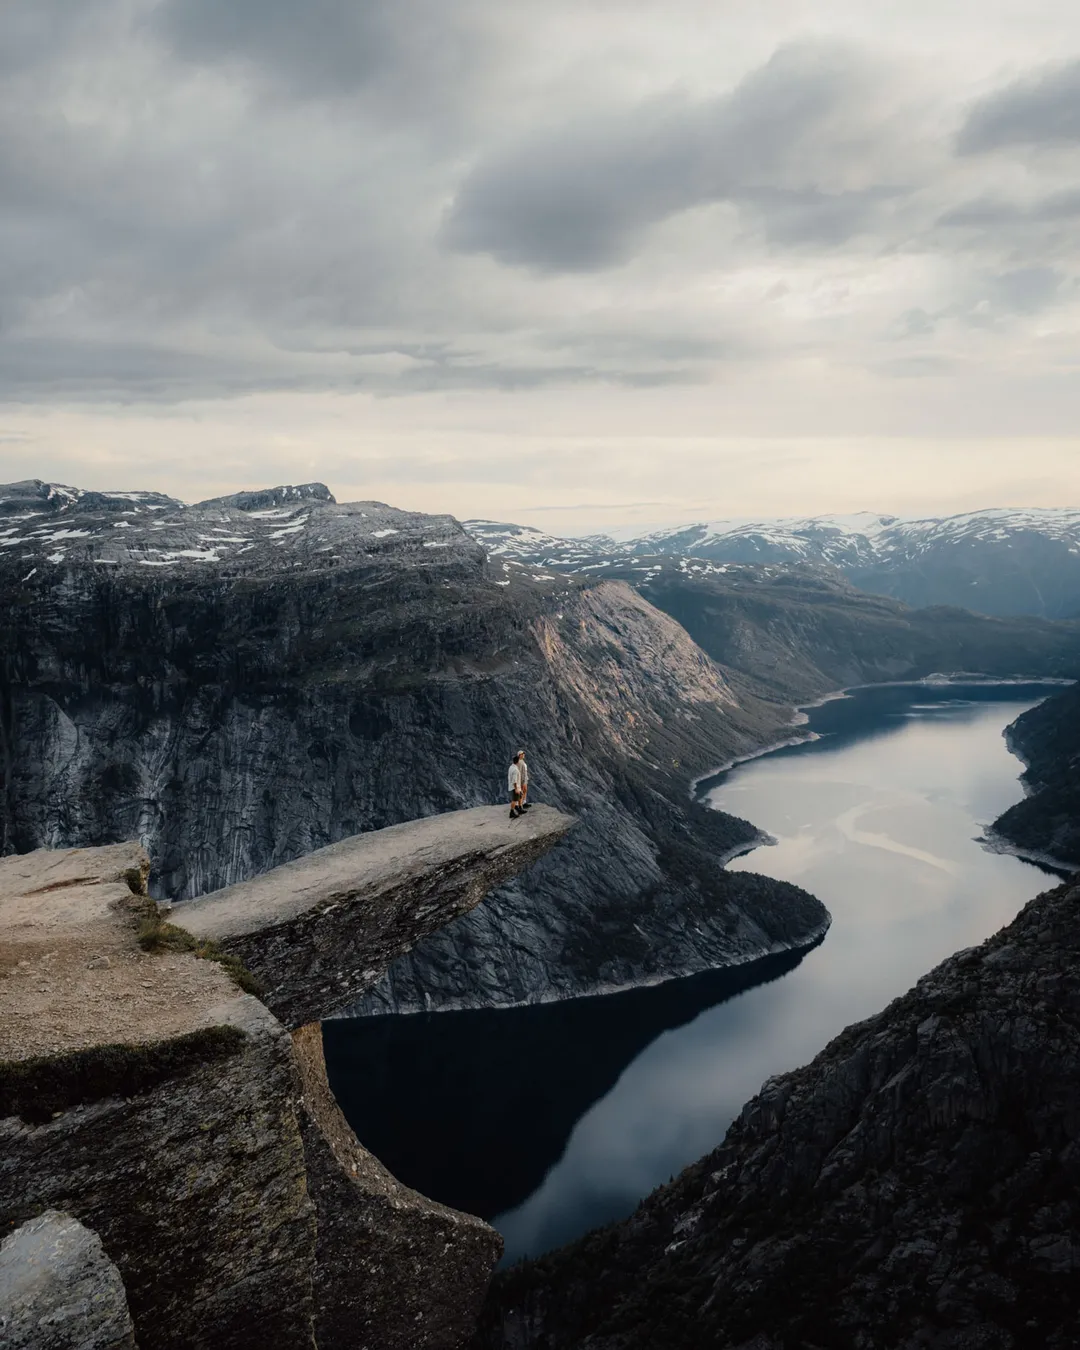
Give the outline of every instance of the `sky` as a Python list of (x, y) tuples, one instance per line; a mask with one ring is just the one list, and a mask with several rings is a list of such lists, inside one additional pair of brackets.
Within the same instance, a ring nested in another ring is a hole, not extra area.
[(1074, 0), (550, 0), (79, 0), (7, 0), (0, 8), (0, 479), (35, 477), (92, 488), (155, 488), (191, 500), (275, 482), (325, 481), (338, 497), (527, 523), (564, 533), (700, 519), (872, 510), (912, 516), (1007, 505), (1080, 506), (1080, 13)]

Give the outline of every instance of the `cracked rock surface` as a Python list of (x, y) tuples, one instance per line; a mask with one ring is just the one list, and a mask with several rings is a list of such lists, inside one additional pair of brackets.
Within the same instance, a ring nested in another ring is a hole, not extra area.
[[(167, 919), (142, 891), (150, 861), (137, 843), (37, 852), (0, 859), (0, 1233), (55, 1209), (93, 1230), (121, 1277), (141, 1350), (264, 1350), (346, 1350), (451, 1350), (467, 1334), (502, 1246), (494, 1229), (403, 1188), (355, 1139), (327, 1088), (318, 1021), (291, 1035), (265, 1004), (240, 990), (234, 939), (268, 982), (266, 997), (295, 1024), (306, 1011), (331, 1006), (380, 976), (390, 959), (558, 841), (572, 822), (548, 807), (511, 823), (497, 807), (400, 825), (381, 837), (347, 840), (191, 911), (206, 930), (193, 934)], [(49, 1316), (66, 1317), (64, 1280), (36, 1287)]]
[(262, 999), (290, 1028), (316, 1021), (342, 1009), (377, 982), (394, 959), (409, 951), (420, 939), (473, 909), (489, 891), (544, 855), (570, 829), (573, 820), (550, 807), (538, 806), (514, 821), (501, 806), (447, 813), (345, 839), (253, 879), (172, 908), (172, 917), (199, 940), (211, 940), (238, 958), (263, 986)]
[(0, 1243), (0, 1343), (8, 1350), (135, 1350), (133, 1328), (119, 1271), (106, 1255), (98, 1237), (69, 1215), (49, 1210), (16, 1229)]

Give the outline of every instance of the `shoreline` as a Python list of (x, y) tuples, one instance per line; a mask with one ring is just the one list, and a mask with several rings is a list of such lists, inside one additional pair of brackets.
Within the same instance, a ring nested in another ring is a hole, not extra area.
[[(860, 691), (877, 688), (928, 687), (940, 688), (952, 685), (970, 685), (1011, 687), (1029, 685), (1047, 686), (1053, 688), (1068, 688), (1079, 681), (1061, 677), (995, 677), (969, 672), (936, 673), (917, 679), (866, 682), (848, 686), (827, 693), (814, 700), (797, 705), (787, 727), (793, 728), (809, 721), (808, 710), (816, 709)], [(811, 743), (822, 738), (817, 732), (807, 732), (763, 745), (758, 749), (736, 757), (691, 779), (689, 783), (689, 795), (695, 802), (703, 802), (704, 798), (698, 787), (701, 783), (728, 773), (735, 768), (784, 748)], [(1026, 766), (1026, 761), (1010, 745), (1009, 749)], [(751, 845), (733, 856), (759, 845)]]
[(976, 836), (977, 842), (989, 852), (1006, 856), (1011, 856), (1065, 880), (1073, 878), (1080, 869), (1075, 866), (1042, 851), (1025, 849), (1011, 841), (992, 826), (987, 826), (981, 836)]

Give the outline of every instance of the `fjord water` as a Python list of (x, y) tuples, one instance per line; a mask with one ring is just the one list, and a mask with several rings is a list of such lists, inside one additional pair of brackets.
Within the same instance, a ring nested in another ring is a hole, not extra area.
[(808, 726), (818, 739), (768, 753), (698, 786), (712, 805), (750, 820), (775, 839), (729, 865), (797, 883), (819, 896), (833, 915), (832, 929), (815, 949), (624, 994), (534, 1007), (334, 1021), (324, 1025), (332, 1088), (359, 1137), (406, 1185), (491, 1220), (506, 1238), (507, 1260), (547, 1250), (598, 1224), (623, 1216), (651, 1189), (719, 1143), (730, 1121), (766, 1077), (806, 1062), (844, 1027), (879, 1010), (947, 955), (994, 933), (1053, 879), (1010, 854), (990, 852), (978, 840), (985, 826), (1021, 796), (1020, 767), (1001, 734), (1010, 721), (1050, 692), (1039, 685), (891, 685), (859, 690), (810, 710)]

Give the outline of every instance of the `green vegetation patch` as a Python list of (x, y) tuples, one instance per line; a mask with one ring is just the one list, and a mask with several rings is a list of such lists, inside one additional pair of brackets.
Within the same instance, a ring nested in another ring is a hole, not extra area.
[(198, 958), (216, 962), (223, 968), (241, 990), (260, 998), (265, 992), (264, 986), (243, 964), (238, 957), (225, 951), (213, 940), (200, 940), (183, 928), (168, 922), (162, 909), (151, 899), (138, 910), (137, 942), (143, 950), (153, 954), (160, 954), (167, 951), (191, 953)]
[(114, 1097), (129, 1097), (144, 1094), (163, 1082), (195, 1070), (206, 1063), (223, 1060), (240, 1052), (248, 1038), (240, 1028), (218, 1025), (156, 1043), (139, 1045), (111, 1044), (74, 1051), (69, 1054), (0, 1062), (0, 1118), (16, 1116), (30, 1124), (42, 1124), (55, 1115), (78, 1105)]

